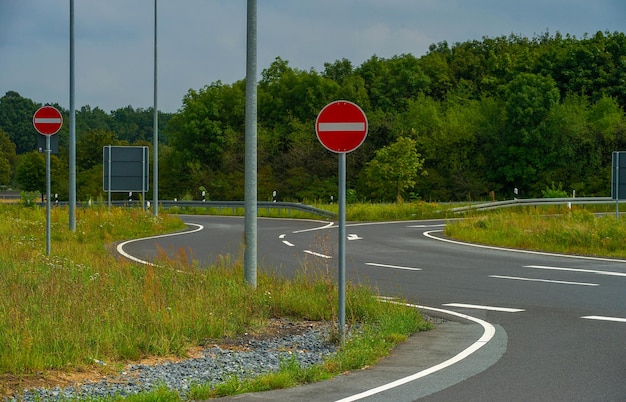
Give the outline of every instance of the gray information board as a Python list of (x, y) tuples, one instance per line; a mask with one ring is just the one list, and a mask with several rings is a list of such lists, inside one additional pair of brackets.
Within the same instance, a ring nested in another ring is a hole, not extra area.
[(147, 192), (149, 188), (149, 158), (148, 147), (144, 146), (105, 146), (103, 149), (103, 188), (105, 192)]

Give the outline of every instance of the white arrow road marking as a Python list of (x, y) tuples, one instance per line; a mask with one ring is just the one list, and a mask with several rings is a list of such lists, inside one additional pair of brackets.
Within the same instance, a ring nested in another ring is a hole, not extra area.
[(314, 252), (310, 250), (304, 250), (304, 253), (310, 254), (315, 256), (328, 259), (332, 259), (334, 257), (326, 255), (320, 253)]
[(491, 275), (488, 277), (494, 278), (505, 279), (525, 281), (542, 282), (546, 283), (565, 284), (569, 285), (590, 286), (599, 286), (599, 284), (592, 283), (576, 282), (563, 281), (551, 280), (531, 278), (515, 277), (509, 276)]
[(529, 268), (549, 270), (567, 271), (585, 273), (591, 273), (600, 275), (617, 276), (621, 276), (626, 277), (626, 273), (621, 272), (607, 271), (598, 270), (582, 269), (559, 267), (542, 266), (536, 265), (529, 265), (523, 267)]
[(393, 265), (374, 263), (365, 263), (365, 265), (372, 266), (388, 268), (400, 269), (407, 270), (419, 271), (423, 269), (420, 268), (408, 267)]
[(526, 311), (524, 309), (500, 307), (492, 306), (477, 305), (457, 303), (447, 303), (442, 306), (463, 308), (476, 309), (492, 311), (507, 312), (513, 313)]
[(348, 234), (347, 239), (348, 240), (357, 240), (362, 239), (364, 238), (360, 237), (356, 234)]
[(607, 321), (620, 322), (625, 322), (626, 324), (626, 318), (613, 317), (601, 316), (584, 316), (580, 318), (586, 319)]

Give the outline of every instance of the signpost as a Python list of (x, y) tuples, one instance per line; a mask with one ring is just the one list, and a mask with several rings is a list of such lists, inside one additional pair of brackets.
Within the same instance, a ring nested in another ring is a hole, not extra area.
[(51, 146), (50, 137), (58, 132), (62, 128), (63, 120), (61, 113), (55, 108), (51, 106), (43, 106), (36, 111), (33, 116), (33, 126), (38, 132), (46, 137), (46, 144), (45, 148), (46, 158), (46, 254), (50, 256), (50, 210), (51, 206), (50, 195), (51, 191), (50, 178), (50, 162)]
[(339, 157), (338, 188), (338, 207), (339, 211), (338, 248), (339, 257), (338, 266), (338, 292), (339, 304), (338, 308), (339, 324), (342, 342), (345, 338), (345, 244), (346, 240), (345, 217), (346, 189), (346, 154), (358, 148), (365, 140), (368, 130), (368, 122), (365, 114), (359, 106), (351, 102), (343, 100), (339, 100), (330, 103), (323, 108), (318, 115), (315, 126), (317, 137), (324, 147), (333, 152), (338, 153)]

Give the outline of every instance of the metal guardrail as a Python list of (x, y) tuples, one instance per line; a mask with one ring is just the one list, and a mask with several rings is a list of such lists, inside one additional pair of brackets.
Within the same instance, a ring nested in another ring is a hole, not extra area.
[(617, 201), (609, 197), (579, 197), (575, 198), (546, 198), (524, 199), (518, 199), (492, 202), (477, 204), (454, 208), (450, 209), (451, 212), (458, 213), (474, 210), (490, 210), (494, 209), (518, 206), (556, 205), (569, 204), (607, 204), (614, 203)]
[[(234, 212), (235, 209), (245, 207), (245, 201), (185, 201), (159, 200), (159, 207), (166, 210), (174, 207), (181, 208), (205, 208), (230, 209)], [(312, 206), (293, 202), (271, 202), (261, 201), (257, 203), (257, 209), (273, 209), (290, 211), (295, 210), (321, 216), (332, 219), (336, 217), (335, 213), (317, 208)], [(111, 204), (115, 206), (132, 206), (141, 207), (141, 201), (112, 201)], [(108, 201), (103, 204), (108, 206)]]

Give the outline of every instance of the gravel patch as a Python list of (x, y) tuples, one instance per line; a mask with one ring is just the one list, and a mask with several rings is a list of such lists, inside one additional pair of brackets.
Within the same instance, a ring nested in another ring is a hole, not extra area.
[(287, 362), (294, 358), (303, 368), (318, 364), (336, 352), (337, 346), (329, 341), (332, 334), (330, 325), (298, 325), (277, 319), (279, 328), (271, 334), (259, 337), (244, 337), (207, 347), (201, 351), (200, 356), (176, 362), (168, 362), (157, 364), (129, 364), (120, 374), (102, 380), (65, 387), (25, 389), (19, 396), (8, 399), (8, 401), (58, 401), (113, 396), (125, 396), (151, 390), (162, 385), (185, 396), (193, 384), (206, 384), (215, 385), (235, 376), (240, 379), (252, 377), (279, 370), (282, 362)]

